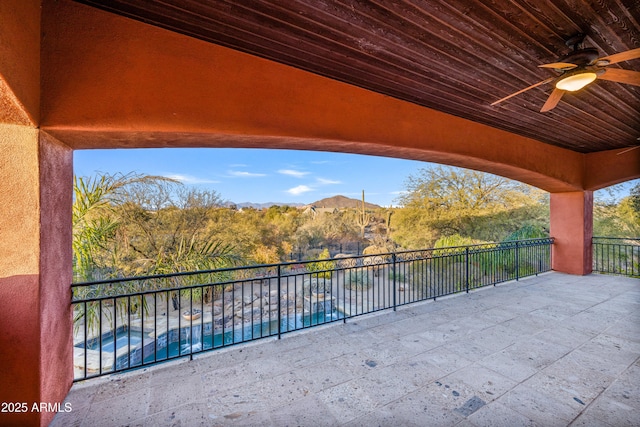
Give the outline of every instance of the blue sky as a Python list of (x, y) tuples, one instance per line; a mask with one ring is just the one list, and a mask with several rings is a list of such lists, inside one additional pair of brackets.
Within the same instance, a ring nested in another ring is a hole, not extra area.
[(80, 176), (94, 176), (97, 172), (108, 173), (137, 173), (170, 177), (197, 188), (215, 190), (223, 199), (237, 203), (247, 202), (310, 203), (323, 198), (340, 195), (359, 199), (364, 189), (366, 201), (383, 206), (393, 206), (409, 175), (430, 164), (424, 162), (369, 156), (339, 153), (285, 150), (221, 148), (197, 149), (170, 149), (80, 150), (74, 152), (74, 173)]
[[(341, 195), (359, 199), (364, 189), (366, 201), (383, 206), (397, 205), (397, 198), (405, 188), (406, 179), (421, 168), (430, 167), (430, 163), (408, 160), (340, 153), (286, 150), (250, 149), (229, 148), (189, 149), (166, 148), (160, 149), (81, 150), (74, 151), (74, 174), (81, 176), (92, 176), (98, 173), (137, 173), (170, 177), (200, 189), (213, 189), (225, 200), (237, 203), (250, 202), (302, 203), (307, 204), (326, 197)], [(640, 181), (636, 180), (617, 187), (616, 199), (628, 195), (629, 188)], [(595, 193), (606, 197), (606, 191)]]

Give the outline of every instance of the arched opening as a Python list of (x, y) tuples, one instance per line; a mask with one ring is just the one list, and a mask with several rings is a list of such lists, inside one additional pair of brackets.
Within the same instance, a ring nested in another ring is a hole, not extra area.
[[(521, 239), (548, 237), (548, 193), (494, 175), (418, 162), (353, 155), (304, 151), (219, 149), (75, 151), (76, 174), (99, 171), (108, 179), (77, 180), (74, 207), (74, 248), (76, 282), (92, 282), (74, 285), (74, 365), (77, 380), (153, 363), (219, 347), (323, 323), (472, 289), (543, 272), (550, 268), (550, 241), (523, 243)], [(279, 199), (286, 208), (238, 203)], [(184, 182), (209, 188), (200, 192), (177, 187)], [(139, 174), (125, 174), (111, 180), (116, 173), (133, 169)], [(361, 186), (372, 196), (366, 206)], [(371, 203), (377, 195), (388, 207)], [(213, 270), (217, 272), (190, 275), (197, 270)], [(307, 200), (301, 207), (290, 200)], [(214, 193), (224, 187), (228, 193)]]
[[(13, 42), (2, 45), (0, 62), (1, 144), (0, 191), (4, 201), (0, 210), (0, 227), (3, 231), (0, 267), (1, 347), (16, 349), (0, 357), (5, 386), (0, 396), (2, 401), (59, 402), (68, 391), (72, 378), (69, 290), (72, 267), (71, 245), (72, 155), (73, 149), (95, 148), (190, 147), (249, 147), (314, 149), (407, 158), (444, 163), (492, 172), (528, 183), (551, 192), (551, 234), (556, 237), (554, 269), (573, 274), (590, 273), (593, 190), (640, 176), (640, 149), (620, 156), (617, 150), (583, 154), (402, 101), (116, 16), (70, 1), (13, 1), (4, 3), (10, 12), (2, 16), (1, 33)], [(25, 418), (18, 414), (9, 422), (47, 424), (53, 414), (30, 413)]]

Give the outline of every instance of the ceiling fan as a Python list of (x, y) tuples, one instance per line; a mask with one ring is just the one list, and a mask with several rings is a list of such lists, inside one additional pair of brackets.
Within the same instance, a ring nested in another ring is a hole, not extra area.
[(603, 57), (599, 57), (597, 49), (591, 48), (581, 48), (585, 35), (579, 33), (566, 41), (566, 46), (573, 46), (573, 51), (556, 62), (539, 65), (540, 68), (547, 68), (555, 70), (559, 75), (555, 77), (551, 77), (496, 101), (490, 105), (495, 105), (530, 89), (549, 83), (554, 82), (554, 89), (540, 111), (546, 112), (554, 108), (567, 91), (573, 92), (581, 89), (594, 81), (599, 79), (640, 86), (640, 72), (615, 68), (606, 68), (610, 65), (620, 62), (640, 58), (640, 48), (634, 49)]

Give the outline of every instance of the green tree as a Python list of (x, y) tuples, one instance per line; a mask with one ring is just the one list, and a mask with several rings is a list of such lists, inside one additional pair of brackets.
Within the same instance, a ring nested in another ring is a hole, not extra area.
[(637, 217), (640, 217), (640, 182), (638, 182), (635, 186), (631, 188), (630, 193), (630, 206), (631, 208), (635, 213)]
[(126, 175), (120, 174), (105, 174), (94, 177), (80, 177), (74, 176), (72, 214), (72, 247), (74, 259), (74, 281), (88, 281), (100, 279), (104, 275), (109, 275), (112, 271), (107, 254), (113, 248), (111, 244), (122, 222), (116, 209), (122, 198), (122, 191), (126, 186), (136, 182), (148, 180), (147, 177), (131, 174)]
[(394, 217), (393, 236), (397, 243), (406, 248), (429, 247), (439, 238), (456, 234), (476, 240), (498, 240), (522, 226), (523, 222), (544, 226), (548, 221), (548, 196), (542, 191), (528, 185), (494, 175), (476, 171), (451, 167), (438, 166), (433, 168), (423, 168), (415, 175), (409, 176), (406, 182), (406, 191), (398, 200), (405, 208), (396, 210)]
[(633, 197), (627, 197), (617, 202), (606, 200), (597, 200), (594, 204), (594, 227), (593, 232), (594, 236), (621, 237), (636, 237), (640, 236), (640, 215), (635, 209)]

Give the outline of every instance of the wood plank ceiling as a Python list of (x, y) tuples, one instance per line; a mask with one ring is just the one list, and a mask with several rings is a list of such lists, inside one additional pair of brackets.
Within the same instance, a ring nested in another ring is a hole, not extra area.
[[(604, 56), (640, 47), (640, 3), (636, 0), (412, 0), (340, 0), (252, 0), (234, 1), (212, 0), (77, 0), (90, 5), (153, 25), (286, 64), (387, 95), (583, 153), (640, 145), (640, 87), (600, 79), (578, 92), (565, 94), (556, 108), (546, 113), (539, 112), (553, 88), (551, 83), (537, 87), (495, 106), (489, 105), (494, 101), (557, 74), (553, 70), (537, 68), (540, 64), (553, 62), (572, 50), (564, 42), (578, 32), (586, 33), (584, 47), (594, 47)], [(640, 58), (609, 66), (640, 71)]]

